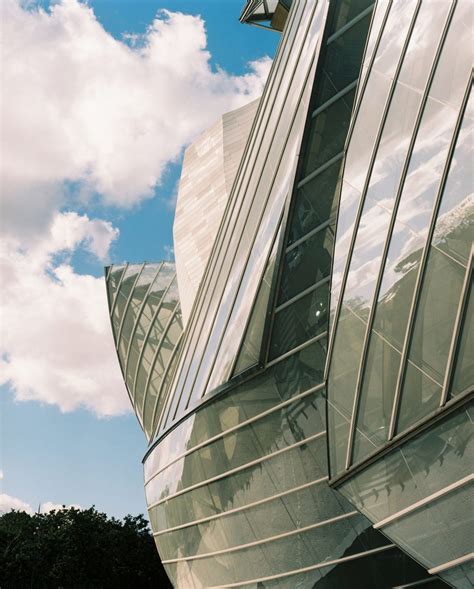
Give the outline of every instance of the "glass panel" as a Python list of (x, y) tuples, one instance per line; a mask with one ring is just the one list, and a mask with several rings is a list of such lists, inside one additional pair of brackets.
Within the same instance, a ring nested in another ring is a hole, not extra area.
[(328, 380), (328, 428), (331, 474), (333, 476), (345, 468), (348, 430), (353, 407), (353, 394), (359, 366), (360, 352), (366, 329), (365, 322), (357, 315), (357, 311), (344, 305), (341, 310), (340, 320), (338, 322)]
[(408, 49), (397, 81), (423, 92), (425, 89), (431, 68), (451, 4), (445, 0), (430, 0), (430, 2), (422, 2), (415, 23), (410, 39)]
[(474, 298), (472, 295), (472, 289), (473, 277), (471, 274), (467, 303), (459, 338), (459, 348), (456, 356), (451, 387), (451, 395), (455, 396), (467, 390), (474, 382)]
[(457, 589), (472, 589), (474, 586), (474, 560), (471, 561), (444, 571), (440, 575)]
[(331, 217), (335, 215), (337, 208), (337, 199), (339, 191), (338, 182), (342, 159), (334, 163), (321, 173), (304, 184), (298, 189), (294, 197), (294, 208), (292, 214), (290, 231), (288, 243), (289, 245), (320, 225)]
[[(315, 108), (320, 106), (350, 84), (358, 79), (362, 58), (371, 17), (371, 13), (366, 16), (328, 45), (324, 57), (324, 66), (321, 71), (320, 78), (316, 85)], [(365, 0), (366, 3), (372, 3)]]
[(415, 321), (408, 356), (409, 362), (402, 390), (397, 431), (403, 430), (439, 406), (441, 389), (444, 378), (447, 360), (464, 277), (464, 268), (445, 255), (432, 247), (429, 253), (419, 304), (416, 310)]
[(327, 329), (328, 283), (326, 283), (299, 299), (275, 314), (272, 332), (269, 357), (273, 359), (298, 346), (308, 340), (322, 333)]
[(474, 209), (472, 151), (474, 128), (473, 122), (474, 112), (474, 101), (471, 94), (468, 102), (450, 166), (448, 175), (444, 189), (433, 241), (436, 246), (466, 266), (470, 255), (471, 246), (474, 240)]
[[(430, 577), (426, 570), (397, 548), (393, 548), (367, 556), (323, 568), (285, 577), (272, 581), (266, 581), (261, 584), (262, 589), (344, 589), (355, 588), (355, 580), (361, 580), (363, 589), (406, 589), (449, 589), (448, 585), (439, 579)], [(245, 586), (240, 589), (255, 589), (255, 584)], [(412, 585), (419, 580), (420, 584)]]
[[(301, 528), (315, 523), (324, 521), (351, 511), (351, 507), (347, 501), (333, 492), (325, 481), (309, 487), (234, 513), (224, 514), (221, 517), (160, 535), (159, 542), (161, 550), (160, 555), (162, 559), (177, 558), (180, 552), (185, 555), (192, 555), (210, 552), (214, 544), (217, 551), (240, 545), (252, 540), (257, 540), (291, 531), (297, 526)], [(219, 538), (219, 543), (214, 541)]]
[[(343, 147), (349, 124), (355, 92), (353, 89), (317, 115), (312, 120), (307, 142), (304, 148), (303, 164), (300, 176), (305, 177), (328, 161), (339, 153)], [(337, 120), (337, 127), (333, 122)]]
[(367, 356), (366, 375), (361, 391), (356, 423), (356, 433), (354, 443), (353, 462), (357, 462), (380, 446), (386, 441), (392, 410), (394, 393), (396, 386), (401, 354), (379, 336), (372, 332), (371, 345)]
[[(363, 377), (358, 418), (358, 429), (369, 437), (373, 434), (370, 445), (364, 435), (359, 436), (354, 448), (354, 460), (362, 459), (369, 452), (385, 441), (391, 414), (391, 406), (395, 393), (397, 378), (406, 329), (422, 253), (456, 120), (456, 114), (450, 107), (428, 99), (421, 121), (400, 200), (386, 261), (374, 319), (374, 326), (368, 348), (368, 360)], [(385, 345), (379, 337), (386, 339)]]
[(111, 309), (116, 292), (117, 289), (125, 269), (125, 265), (117, 266), (110, 266), (109, 277), (107, 283), (107, 289), (109, 310)]
[(260, 358), (262, 341), (265, 325), (268, 318), (268, 306), (275, 267), (275, 263), (280, 239), (281, 230), (279, 230), (269, 257), (265, 271), (251, 313), (234, 371), (234, 375), (242, 372), (246, 369), (259, 363)]
[(453, 491), (439, 499), (424, 506), (384, 527), (384, 533), (428, 568), (435, 567), (463, 556), (472, 552), (473, 546), (472, 532), (474, 521), (474, 484), (470, 484)]
[(119, 291), (117, 292), (114, 311), (112, 318), (113, 329), (116, 337), (118, 336), (121, 321), (126, 309), (128, 298), (132, 290), (136, 278), (141, 268), (141, 265), (135, 264), (127, 267), (124, 273)]
[(409, 27), (414, 15), (418, 3), (417, 0), (398, 0), (392, 3), (388, 17), (378, 49), (374, 61), (373, 67), (391, 80), (394, 76), (396, 69), (408, 32)]
[(162, 498), (159, 493), (166, 488), (169, 495), (221, 474), (287, 447), (324, 430), (324, 400), (320, 392), (299, 400), (283, 409), (276, 411), (213, 442), (191, 453), (160, 473), (146, 485), (147, 502), (150, 504)]
[(284, 256), (278, 304), (285, 302), (318, 282), (330, 274), (334, 231), (333, 226), (329, 226), (324, 229), (317, 232), (298, 245), (290, 249)]
[(471, 402), (418, 436), (408, 441), (402, 446), (385, 455), (338, 488), (360, 511), (376, 522), (396, 513), (453, 483), (471, 474), (474, 461), (474, 438), (472, 434), (472, 422), (469, 416), (469, 411), (474, 406)]
[(328, 33), (331, 34), (339, 30), (349, 22), (374, 3), (373, 0), (341, 0), (335, 3), (335, 8), (331, 22), (328, 27)]
[[(225, 554), (225, 558), (220, 558), (215, 556), (188, 561), (193, 573), (204, 586), (220, 586), (226, 583), (233, 583), (257, 578), (261, 575), (272, 575), (283, 573), (296, 566), (303, 568), (312, 564), (332, 560), (343, 554), (347, 556), (362, 552), (367, 543), (371, 549), (387, 543), (380, 534), (364, 533), (368, 523), (356, 517), (332, 523), (330, 530), (324, 527), (300, 532), (289, 537), (263, 543), (258, 546), (239, 549)], [(256, 527), (257, 523), (251, 522)]]
[[(324, 435), (314, 440), (257, 464), (249, 467), (233, 475), (189, 491), (154, 507), (149, 510), (150, 521), (154, 530), (162, 530), (180, 525), (232, 509), (287, 491), (307, 482), (324, 477), (327, 471), (326, 456), (326, 440)], [(165, 486), (160, 495), (166, 497), (168, 490)]]
[(144, 466), (146, 480), (185, 451), (230, 428), (269, 409), (274, 406), (321, 383), (323, 379), (325, 356), (325, 341), (317, 341), (273, 366), (262, 374), (242, 384), (235, 390), (216, 400), (210, 406), (205, 406), (167, 435), (146, 459)]
[(456, 4), (453, 16), (437, 68), (437, 76), (430, 89), (430, 95), (435, 99), (450, 104), (458, 113), (461, 106), (464, 91), (470, 80), (472, 66), (470, 52), (472, 44), (472, 3), (468, 0), (459, 0)]

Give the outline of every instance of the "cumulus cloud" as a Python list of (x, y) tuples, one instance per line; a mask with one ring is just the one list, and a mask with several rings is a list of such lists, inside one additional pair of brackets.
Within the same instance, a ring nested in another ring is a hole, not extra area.
[(79, 248), (104, 261), (118, 232), (108, 221), (73, 212), (99, 202), (106, 218), (109, 206), (126, 208), (152, 197), (168, 165), (178, 159), (184, 147), (224, 112), (241, 106), (260, 95), (271, 64), (268, 57), (249, 63), (247, 74), (236, 76), (211, 65), (204, 21), (200, 17), (160, 10), (144, 35), (132, 35), (119, 41), (106, 32), (87, 3), (76, 0), (60, 0), (44, 11), (33, 2), (2, 0), (3, 61), (2, 65), (1, 146), (2, 241), (0, 247), (2, 338), (0, 345), (0, 382), (10, 384), (18, 401), (34, 400), (59, 406), (64, 412), (84, 407), (101, 416), (119, 415), (130, 408), (113, 346), (103, 279), (76, 273), (72, 264), (73, 255)]
[[(21, 499), (2, 493), (0, 496), (0, 514), (9, 512), (12, 510), (19, 511), (23, 511), (33, 516), (34, 510), (30, 505)], [(48, 501), (40, 504), (40, 513), (48, 513), (52, 511), (56, 511), (73, 507), (77, 509), (82, 509), (80, 505), (76, 504), (65, 505), (53, 503), (54, 502)]]
[(11, 496), (7, 494), (2, 493), (0, 496), (0, 513), (7, 513), (13, 510), (20, 511), (24, 511), (32, 515), (34, 512), (30, 505), (20, 499)]
[(167, 165), (178, 158), (184, 146), (222, 113), (242, 105), (260, 95), (269, 69), (270, 59), (266, 58), (250, 63), (247, 75), (235, 76), (211, 66), (204, 21), (199, 17), (161, 10), (139, 42), (132, 44), (113, 38), (96, 19), (92, 9), (78, 0), (60, 0), (47, 11), (34, 7), (25, 8), (16, 0), (3, 0), (3, 40), (2, 171), (4, 199), (3, 208), (5, 230), (26, 236), (49, 225), (54, 212), (64, 205), (65, 197), (85, 199), (92, 194), (99, 195), (107, 205), (130, 206), (152, 195)]
[(82, 509), (80, 505), (76, 504), (65, 505), (53, 503), (53, 502), (48, 501), (46, 502), (41, 504), (40, 507), (40, 513), (48, 513), (52, 511), (57, 511), (65, 509), (74, 508), (79, 510)]
[[(118, 366), (108, 315), (104, 279), (75, 273), (66, 257), (80, 246), (103, 258), (118, 232), (108, 223), (69, 212), (56, 214), (45, 237), (26, 251), (12, 240), (3, 239), (0, 249), (0, 279), (3, 289), (0, 305), (2, 318), (2, 338), (0, 349), (2, 360), (1, 382), (8, 382), (15, 392), (17, 400), (34, 400), (56, 405), (63, 411), (70, 411), (80, 407), (86, 408), (101, 416), (119, 415), (127, 411), (129, 404)], [(59, 254), (63, 254), (59, 262), (55, 262)]]

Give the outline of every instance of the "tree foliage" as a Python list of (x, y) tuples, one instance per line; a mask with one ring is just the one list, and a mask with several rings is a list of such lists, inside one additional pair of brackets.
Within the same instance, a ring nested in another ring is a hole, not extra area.
[(44, 588), (52, 589), (85, 588), (110, 588), (114, 587), (172, 589), (162, 566), (147, 522), (142, 515), (125, 517), (122, 522), (92, 508), (85, 510), (71, 508), (40, 514), (30, 515), (24, 512), (12, 511), (0, 516), (0, 585), (1, 589)]

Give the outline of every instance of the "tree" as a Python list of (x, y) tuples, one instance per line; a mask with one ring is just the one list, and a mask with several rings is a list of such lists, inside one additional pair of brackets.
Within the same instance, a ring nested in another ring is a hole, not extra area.
[(13, 511), (0, 516), (0, 588), (5, 589), (40, 588), (57, 589), (82, 588), (111, 588), (124, 587), (136, 589), (152, 587), (156, 589), (172, 589), (159, 558), (148, 524), (142, 515), (135, 516), (127, 515), (122, 521), (110, 518), (93, 507), (85, 511), (72, 508), (32, 515), (23, 512)]

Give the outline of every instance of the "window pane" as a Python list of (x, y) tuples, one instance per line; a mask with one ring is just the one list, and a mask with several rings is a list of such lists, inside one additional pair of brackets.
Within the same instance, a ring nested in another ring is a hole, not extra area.
[(398, 427), (398, 431), (402, 431), (417, 420), (428, 414), (439, 405), (441, 388), (444, 380), (447, 360), (464, 277), (464, 268), (433, 247), (430, 250), (419, 303), (416, 312), (414, 327), (408, 355), (407, 371), (403, 385)]
[(327, 328), (328, 286), (327, 282), (313, 291), (275, 314), (272, 335), (270, 350), (270, 359), (275, 358), (294, 348), (308, 340), (324, 332)]
[(334, 163), (325, 170), (299, 188), (294, 197), (294, 207), (291, 222), (290, 234), (288, 244), (292, 243), (327, 220), (335, 214), (337, 208), (338, 186), (338, 182), (342, 159)]
[(349, 124), (355, 92), (356, 91), (352, 90), (322, 111), (312, 120), (309, 134), (305, 148), (304, 161), (301, 174), (304, 178), (339, 153), (343, 148)]
[(454, 396), (463, 392), (474, 384), (474, 298), (472, 295), (472, 284), (473, 278), (471, 275), (471, 283), (469, 287), (468, 303), (461, 328), (459, 350), (458, 348), (451, 389), (451, 395)]
[(332, 252), (334, 235), (333, 234), (333, 226), (329, 226), (325, 229), (321, 230), (292, 249), (285, 255), (283, 263), (283, 272), (281, 278), (279, 299), (278, 304), (285, 302), (329, 275), (331, 266), (331, 256)]
[(369, 14), (361, 20), (327, 46), (324, 62), (324, 66), (320, 80), (316, 87), (316, 97), (315, 108), (321, 105), (347, 86), (358, 79), (367, 34), (370, 22), (371, 14)]

